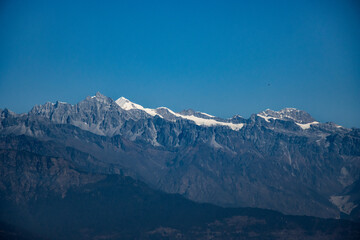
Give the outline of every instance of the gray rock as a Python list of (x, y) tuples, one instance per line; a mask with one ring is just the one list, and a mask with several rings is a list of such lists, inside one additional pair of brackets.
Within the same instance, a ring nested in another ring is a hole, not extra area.
[[(18, 136), (25, 135), (43, 141), (52, 141), (65, 148), (69, 147), (90, 155), (101, 162), (98, 168), (94, 161), (87, 167), (85, 158), (83, 165), (90, 171), (106, 171), (103, 169), (118, 169), (111, 171), (124, 173), (144, 181), (153, 187), (172, 193), (179, 193), (195, 201), (213, 203), (224, 206), (258, 207), (277, 210), (287, 214), (308, 215), (324, 217), (344, 217), (344, 212), (330, 200), (332, 196), (350, 195), (349, 199), (355, 199), (354, 191), (346, 190), (360, 179), (360, 130), (344, 128), (332, 123), (322, 123), (310, 124), (316, 121), (306, 112), (294, 109), (284, 109), (278, 112), (267, 110), (262, 113), (252, 115), (248, 120), (236, 115), (230, 119), (213, 118), (192, 110), (182, 111), (180, 115), (192, 116), (237, 124), (244, 124), (241, 129), (235, 130), (223, 125), (202, 126), (173, 114), (170, 110), (163, 108), (156, 109), (157, 115), (153, 116), (140, 109), (124, 110), (109, 98), (98, 93), (93, 97), (89, 97), (75, 105), (58, 102), (36, 106), (27, 114), (18, 115), (5, 110), (1, 111), (0, 133), (3, 137), (0, 146), (4, 149), (13, 148), (17, 150), (27, 145), (25, 140), (9, 140), (8, 136)], [(50, 149), (46, 151), (57, 157), (66, 157), (78, 162), (78, 157), (66, 154), (63, 148)], [(39, 154), (50, 146), (41, 144), (36, 149), (30, 147), (26, 150)], [(358, 218), (359, 210), (355, 207), (346, 215), (354, 219)], [(304, 129), (302, 124), (308, 124)]]

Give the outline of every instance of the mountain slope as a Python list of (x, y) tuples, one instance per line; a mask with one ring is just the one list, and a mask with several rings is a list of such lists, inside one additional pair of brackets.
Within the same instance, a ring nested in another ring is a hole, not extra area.
[[(52, 148), (47, 151), (58, 157), (70, 156), (66, 149), (70, 148), (91, 156), (89, 160), (83, 160), (84, 169), (99, 172), (123, 173), (144, 181), (152, 187), (171, 193), (178, 193), (192, 200), (234, 207), (259, 207), (277, 210), (287, 214), (308, 215), (324, 217), (344, 217), (345, 214), (354, 219), (358, 218), (357, 202), (354, 191), (348, 191), (350, 196), (345, 204), (353, 204), (351, 211), (344, 213), (341, 206), (332, 200), (334, 196), (344, 196), (346, 189), (360, 179), (360, 131), (356, 129), (347, 129), (332, 123), (319, 123), (307, 113), (296, 109), (287, 109), (277, 112), (269, 110), (251, 116), (248, 120), (236, 115), (230, 119), (223, 119), (191, 110), (175, 113), (167, 108), (147, 109), (124, 98), (115, 101), (98, 93), (75, 105), (59, 103), (36, 106), (27, 114), (18, 115), (6, 110), (2, 111), (0, 129), (2, 137), (0, 146), (9, 146), (18, 150), (24, 146), (16, 136), (25, 135), (41, 141), (51, 142), (63, 147), (56, 150)], [(42, 155), (46, 147), (39, 145), (37, 149), (27, 148), (27, 151)]]
[(79, 169), (78, 161), (68, 160), (64, 158), (48, 157), (25, 151), (7, 150), (1, 150), (0, 155), (1, 168), (3, 172), (0, 176), (0, 183), (2, 187), (0, 193), (0, 237), (16, 236), (17, 239), (171, 239), (282, 239), (356, 239), (360, 234), (358, 224), (341, 220), (330, 220), (307, 217), (286, 216), (274, 211), (245, 208), (223, 208), (208, 204), (201, 204), (192, 202), (178, 195), (172, 195), (153, 190), (141, 182), (121, 175), (92, 173), (85, 172)]

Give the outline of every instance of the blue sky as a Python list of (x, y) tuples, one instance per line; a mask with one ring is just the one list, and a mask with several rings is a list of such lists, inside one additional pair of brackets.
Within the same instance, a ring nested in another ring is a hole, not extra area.
[(58, 100), (75, 103), (98, 91), (114, 99), (123, 96), (146, 107), (166, 106), (176, 111), (190, 108), (222, 117), (230, 117), (236, 114), (246, 117), (268, 108), (278, 110), (287, 107), (294, 107), (307, 111), (319, 121), (332, 121), (347, 127), (360, 127), (360, 4), (351, 0), (324, 1), (133, 1), (33, 1), (1, 0), (0, 8), (0, 108), (8, 108), (18, 113), (29, 111), (33, 105)]

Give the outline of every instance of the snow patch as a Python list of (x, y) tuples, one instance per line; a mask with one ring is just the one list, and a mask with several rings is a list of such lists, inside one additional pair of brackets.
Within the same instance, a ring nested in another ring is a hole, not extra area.
[(220, 122), (213, 119), (207, 119), (201, 118), (194, 116), (185, 116), (178, 114), (175, 113), (175, 116), (189, 120), (193, 121), (196, 125), (203, 126), (218, 126), (216, 125), (226, 126), (236, 131), (241, 129), (244, 125), (243, 123), (237, 124), (224, 122)]
[(186, 119), (192, 121), (197, 125), (202, 126), (213, 126), (220, 125), (229, 127), (234, 130), (239, 130), (245, 125), (243, 124), (237, 124), (224, 122), (220, 122), (213, 119), (206, 119), (198, 117), (191, 115), (183, 115), (176, 113), (169, 109), (165, 107), (161, 107), (157, 109), (166, 109), (168, 112), (177, 117), (180, 118)]
[(349, 202), (350, 196), (348, 195), (344, 195), (346, 196), (331, 196), (329, 200), (330, 200), (331, 204), (332, 203), (336, 206), (337, 206), (340, 211), (348, 215), (350, 214), (352, 210), (358, 206), (359, 205), (355, 205), (353, 202)]
[(216, 143), (215, 137), (215, 133), (212, 137), (211, 142), (210, 140), (210, 145), (216, 149), (220, 148), (224, 148), (217, 142)]
[[(295, 122), (298, 126), (299, 126), (304, 130), (308, 129), (312, 126), (311, 125), (319, 124), (319, 122), (315, 121), (314, 122), (303, 124)], [(257, 114), (257, 116), (262, 118), (265, 119), (266, 122), (270, 122), (269, 119), (278, 120), (284, 120), (280, 118), (271, 117), (262, 115), (263, 114)], [(292, 117), (291, 119), (293, 119)]]
[(346, 167), (342, 167), (340, 171), (340, 176), (339, 174), (338, 181), (344, 186), (342, 187), (346, 187), (350, 185), (355, 181), (351, 175), (348, 171)]
[(269, 119), (271, 119), (278, 120), (279, 118), (265, 116), (260, 114), (257, 114), (257, 116), (262, 118), (265, 119), (266, 122), (270, 122)]
[(215, 118), (215, 116), (211, 115), (206, 113), (200, 112), (201, 114), (211, 118)]
[(310, 123), (305, 124), (295, 123), (302, 128), (304, 130), (308, 129), (312, 126), (311, 125), (319, 124), (319, 122), (315, 121)]

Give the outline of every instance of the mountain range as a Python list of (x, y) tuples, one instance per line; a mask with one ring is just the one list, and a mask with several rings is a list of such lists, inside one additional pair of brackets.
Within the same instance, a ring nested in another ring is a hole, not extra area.
[[(44, 212), (47, 208), (52, 215), (64, 220), (71, 209), (79, 209), (76, 199), (88, 203), (87, 208), (98, 208), (101, 201), (96, 202), (94, 197), (97, 193), (106, 203), (103, 210), (109, 213), (108, 202), (118, 201), (136, 213), (135, 207), (124, 202), (144, 201), (140, 199), (160, 199), (165, 206), (174, 199), (184, 205), (184, 212), (210, 212), (195, 219), (194, 223), (176, 230), (175, 223), (169, 228), (157, 228), (166, 220), (166, 212), (177, 211), (172, 207), (159, 209), (158, 222), (143, 228), (139, 239), (162, 233), (171, 238), (177, 236), (194, 236), (205, 229), (203, 223), (219, 220), (209, 231), (214, 234), (215, 229), (221, 225), (229, 230), (228, 219), (237, 218), (233, 226), (245, 221), (235, 215), (247, 213), (247, 225), (253, 211), (268, 211), (265, 215), (287, 218), (271, 210), (292, 215), (304, 215), (325, 218), (337, 218), (360, 221), (359, 195), (360, 171), (360, 129), (348, 129), (331, 122), (323, 123), (316, 121), (309, 113), (293, 108), (286, 108), (279, 111), (268, 110), (252, 115), (247, 119), (238, 115), (225, 119), (189, 109), (177, 113), (165, 107), (153, 109), (143, 107), (123, 97), (115, 100), (98, 93), (74, 105), (62, 102), (50, 103), (35, 106), (29, 113), (17, 114), (7, 109), (0, 111), (0, 144), (1, 158), (0, 193), (2, 204), (1, 218), (4, 223), (29, 229), (37, 229), (49, 220)], [(76, 238), (88, 233), (74, 231), (75, 236), (65, 231), (63, 237)], [(151, 216), (155, 215), (145, 201), (141, 208)], [(112, 207), (114, 211), (125, 216), (132, 215), (119, 207)], [(86, 219), (86, 211), (80, 207), (77, 219)], [(86, 232), (81, 224), (69, 221), (70, 225)], [(45, 229), (49, 234), (54, 232), (54, 225), (48, 224)], [(110, 214), (109, 220), (126, 221)], [(197, 232), (189, 226), (200, 226)], [(95, 233), (103, 234), (105, 226)], [(257, 221), (269, 221), (252, 216)], [(60, 205), (64, 213), (57, 212)], [(122, 230), (113, 233), (124, 235)], [(269, 210), (248, 210), (252, 208)], [(136, 223), (129, 228), (136, 229)], [(126, 188), (124, 196), (120, 194)]]

